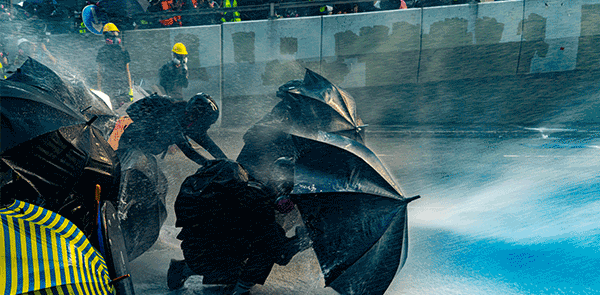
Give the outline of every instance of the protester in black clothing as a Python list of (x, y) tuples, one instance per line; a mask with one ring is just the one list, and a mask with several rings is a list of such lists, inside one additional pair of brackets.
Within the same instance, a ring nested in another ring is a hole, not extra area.
[(287, 238), (284, 231), (276, 221), (274, 212), (288, 213), (295, 207), (287, 197), (292, 188), (293, 172), (288, 165), (274, 165), (282, 170), (274, 169), (274, 173), (283, 177), (273, 177), (273, 182), (263, 183), (256, 180), (237, 162), (230, 160), (215, 160), (200, 168), (196, 173), (185, 180), (176, 199), (175, 212), (177, 217), (176, 226), (183, 228), (177, 238), (183, 241), (181, 245), (185, 260), (172, 260), (168, 272), (168, 285), (171, 290), (181, 288), (190, 275), (202, 275), (204, 284), (228, 284), (228, 294), (249, 294), (249, 289), (256, 284), (264, 284), (274, 264), (286, 265), (295, 254), (309, 246), (301, 230), (297, 230), (295, 238)]
[(168, 212), (166, 198), (168, 187), (168, 181), (158, 162), (157, 157), (164, 156), (173, 144), (177, 145), (184, 155), (199, 165), (205, 165), (208, 161), (201, 153), (192, 147), (190, 140), (194, 141), (216, 158), (226, 158), (226, 156), (207, 134), (208, 129), (217, 120), (219, 113), (216, 103), (208, 95), (199, 93), (186, 102), (173, 102), (167, 97), (154, 94), (137, 101), (130, 105), (126, 111), (132, 121), (123, 132), (119, 140), (117, 152), (121, 165), (121, 191), (119, 195), (119, 212), (129, 259), (135, 259), (149, 249), (157, 240)]
[(207, 134), (208, 129), (218, 119), (219, 111), (215, 101), (208, 95), (199, 92), (187, 102), (173, 102), (166, 97), (154, 95), (145, 98), (133, 104), (126, 110), (133, 121), (125, 130), (119, 141), (119, 149), (137, 148), (149, 154), (158, 155), (167, 151), (170, 145), (176, 144), (187, 157), (200, 165), (204, 165), (207, 160), (194, 149), (187, 138), (190, 138), (200, 145), (215, 158), (228, 158)]
[(159, 83), (164, 89), (166, 93), (165, 94), (176, 100), (183, 100), (183, 88), (187, 88), (189, 84), (188, 76), (187, 59), (188, 53), (183, 43), (176, 43), (173, 47), (172, 51), (173, 53), (173, 59), (161, 67), (159, 71)]
[(129, 53), (121, 45), (121, 41), (118, 28), (112, 23), (108, 23), (103, 27), (103, 32), (106, 44), (99, 49), (96, 61), (98, 64), (98, 78), (97, 83), (98, 89), (110, 96), (114, 110), (123, 104), (132, 100), (133, 91), (131, 77), (129, 69), (130, 57)]

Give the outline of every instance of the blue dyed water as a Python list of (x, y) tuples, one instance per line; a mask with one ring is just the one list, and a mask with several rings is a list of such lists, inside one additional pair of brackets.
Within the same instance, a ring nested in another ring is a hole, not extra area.
[[(399, 182), (406, 196), (423, 196), (409, 205), (409, 252), (407, 262), (385, 294), (600, 294), (600, 281), (597, 271), (600, 266), (600, 130), (597, 125), (578, 128), (451, 128), (371, 128), (367, 135), (368, 146), (379, 156)], [(136, 292), (143, 294), (219, 294), (220, 289), (203, 287), (199, 278), (192, 278), (183, 290), (169, 292), (166, 286), (166, 272), (170, 258), (182, 258), (176, 238), (172, 210), (155, 247), (132, 263)], [(287, 267), (276, 267), (264, 286), (255, 287), (252, 294), (337, 294), (331, 288), (325, 288), (315, 256), (308, 250), (295, 257)], [(172, 204), (179, 183), (196, 169), (184, 159), (167, 158), (163, 164), (171, 176), (168, 203)], [(233, 153), (241, 147), (239, 142), (232, 142), (233, 150), (225, 153)]]
[(410, 248), (408, 262), (397, 276), (387, 294), (600, 294), (600, 280), (596, 270), (600, 268), (600, 154), (600, 139), (598, 131), (593, 129), (524, 129), (507, 132), (482, 133), (477, 132), (454, 136), (441, 132), (433, 132), (434, 136), (412, 136), (405, 130), (380, 133), (376, 140), (370, 140), (371, 147), (379, 153), (402, 185), (407, 196), (419, 194), (424, 197), (409, 206), (410, 233)]

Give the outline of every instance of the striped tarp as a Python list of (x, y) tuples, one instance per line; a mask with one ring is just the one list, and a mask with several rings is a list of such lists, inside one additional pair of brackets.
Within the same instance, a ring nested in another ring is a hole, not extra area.
[(114, 288), (109, 285), (110, 279), (107, 267), (103, 258), (92, 246), (81, 230), (64, 217), (41, 207), (17, 200), (11, 206), (0, 209), (1, 224), (0, 229), (0, 294), (114, 294)]

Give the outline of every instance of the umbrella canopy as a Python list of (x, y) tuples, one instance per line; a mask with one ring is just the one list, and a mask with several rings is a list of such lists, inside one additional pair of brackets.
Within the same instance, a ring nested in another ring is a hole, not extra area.
[(46, 92), (35, 87), (20, 83), (14, 83), (7, 80), (0, 80), (0, 88), (2, 92), (2, 103), (0, 106), (2, 125), (1, 138), (2, 144), (0, 148), (0, 152), (3, 152), (37, 136), (50, 132), (62, 127), (87, 122), (82, 115), (58, 100), (53, 96), (48, 96)]
[(268, 181), (272, 163), (280, 157), (292, 157), (295, 150), (289, 136), (291, 132), (313, 133), (317, 131), (323, 131), (338, 134), (364, 143), (364, 124), (357, 114), (354, 100), (350, 94), (333, 84), (323, 77), (308, 69), (303, 80), (293, 80), (279, 87), (277, 94), (282, 100), (264, 117), (247, 131), (244, 137), (245, 144), (237, 159), (252, 175), (262, 181)]
[(117, 152), (122, 165), (118, 213), (123, 231), (124, 239), (129, 259), (133, 260), (141, 255), (151, 247), (158, 239), (161, 228), (167, 217), (166, 197), (168, 188), (168, 181), (158, 165), (157, 161), (153, 156), (144, 153), (138, 149), (122, 149)]
[(322, 132), (311, 137), (291, 135), (299, 151), (296, 162), (292, 197), (298, 208), (307, 227), (327, 285), (344, 294), (383, 294), (400, 268), (404, 265), (407, 257), (408, 243), (407, 220), (407, 203), (419, 197), (405, 198), (400, 188), (378, 157), (370, 150), (360, 143), (338, 135)]
[(1, 128), (2, 146), (0, 152), (0, 163), (3, 177), (1, 198), (4, 203), (13, 199), (21, 199), (56, 212), (68, 218), (90, 236), (94, 228), (97, 205), (95, 193), (96, 184), (103, 188), (99, 199), (116, 201), (119, 187), (120, 164), (116, 154), (104, 138), (100, 130), (92, 126), (93, 120), (87, 121), (83, 115), (64, 102), (52, 92), (20, 82), (0, 80), (0, 89), (2, 93), (2, 103), (0, 109), (2, 121)]
[(360, 142), (364, 142), (364, 129), (365, 125), (357, 114), (355, 102), (354, 98), (346, 91), (333, 84), (325, 78), (312, 71), (307, 69), (303, 81), (298, 80), (289, 82), (279, 88), (277, 95), (285, 101), (288, 101), (292, 107), (293, 120), (299, 125), (303, 125), (307, 127), (311, 130), (319, 130), (334, 133), (338, 133), (356, 140)]
[[(96, 115), (99, 119), (95, 121), (95, 126), (101, 129), (104, 133), (108, 133), (113, 128), (118, 117), (110, 107), (100, 98), (91, 92), (89, 88), (81, 80), (74, 76), (66, 74), (62, 77), (49, 68), (33, 59), (29, 58), (14, 74), (7, 78), (8, 81), (22, 83), (12, 85), (13, 91), (17, 91), (21, 88), (34, 93), (37, 99), (47, 104), (51, 104), (52, 108), (62, 107), (70, 109), (71, 113), (69, 116), (74, 116), (79, 118), (84, 122), (89, 120)], [(15, 97), (10, 93), (3, 93), (1, 97)], [(40, 114), (39, 117), (43, 118), (46, 114)], [(51, 120), (56, 116), (50, 116)], [(79, 113), (79, 115), (71, 114), (73, 113)], [(37, 91), (30, 89), (37, 88)]]
[(111, 202), (105, 201), (100, 207), (99, 221), (102, 232), (99, 236), (104, 237), (102, 253), (104, 253), (111, 277), (115, 278), (112, 283), (116, 290), (116, 294), (123, 295), (134, 295), (134, 290), (132, 279), (125, 279), (129, 277), (129, 260), (127, 257), (127, 247), (124, 240), (123, 233), (119, 220), (117, 211), (114, 207)]
[(62, 216), (51, 211), (22, 201), (16, 201), (11, 205), (0, 210), (1, 225), (0, 230), (0, 277), (0, 291), (5, 294), (114, 294), (109, 275), (104, 259), (92, 246), (82, 231), (67, 219)]

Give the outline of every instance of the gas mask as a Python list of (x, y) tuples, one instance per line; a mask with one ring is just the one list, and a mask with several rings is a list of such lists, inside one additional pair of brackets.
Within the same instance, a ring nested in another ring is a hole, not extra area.
[(105, 34), (105, 38), (106, 44), (111, 45), (119, 45), (121, 44), (121, 40), (118, 35), (119, 34), (110, 33), (112, 34)]
[(188, 60), (187, 56), (186, 55), (182, 55), (174, 54), (173, 58), (173, 62), (175, 65), (186, 64)]
[(106, 44), (111, 45), (120, 45), (121, 43), (121, 39), (115, 36), (113, 37), (109, 37), (105, 39), (106, 43)]

